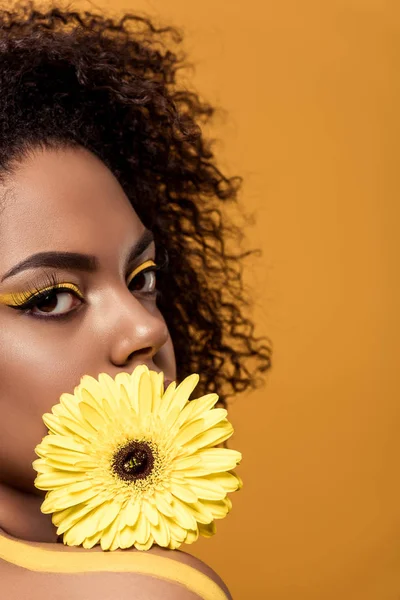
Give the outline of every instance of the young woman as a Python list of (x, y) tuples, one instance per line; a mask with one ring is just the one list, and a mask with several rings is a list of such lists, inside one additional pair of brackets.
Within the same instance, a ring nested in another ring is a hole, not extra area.
[[(118, 22), (103, 16), (54, 8), (42, 13), (31, 4), (0, 12), (0, 538), (0, 567), (1, 597), (12, 599), (104, 599), (207, 598), (230, 597), (225, 585), (209, 567), (188, 554), (155, 547), (143, 554), (133, 549), (113, 552), (114, 558), (130, 555), (132, 568), (96, 562), (102, 550), (60, 545), (51, 517), (40, 512), (45, 493), (35, 488), (34, 449), (47, 432), (41, 417), (66, 392), (72, 392), (82, 375), (117, 374), (143, 364), (165, 375), (166, 380), (180, 380), (194, 372), (201, 373), (198, 394), (216, 391), (222, 400), (257, 383), (256, 374), (270, 368), (270, 346), (254, 336), (252, 323), (243, 314), (240, 252), (228, 253), (225, 236), (236, 232), (221, 209), (222, 204), (236, 199), (238, 178), (226, 178), (216, 166), (209, 142), (204, 139), (200, 126), (214, 111), (195, 94), (177, 87), (176, 75), (184, 60), (164, 44), (181, 41), (174, 28), (157, 29), (150, 20), (127, 14)], [(145, 554), (148, 562), (141, 573), (135, 567), (135, 556)], [(88, 554), (94, 560), (86, 573), (77, 567)], [(71, 557), (77, 565), (76, 573), (62, 569)]]

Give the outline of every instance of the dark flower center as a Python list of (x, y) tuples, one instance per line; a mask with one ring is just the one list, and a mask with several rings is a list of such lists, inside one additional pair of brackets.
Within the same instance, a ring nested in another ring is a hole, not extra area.
[(112, 464), (112, 468), (119, 478), (129, 481), (146, 478), (152, 470), (154, 462), (154, 456), (151, 447), (145, 442), (131, 441), (117, 451), (113, 458)]

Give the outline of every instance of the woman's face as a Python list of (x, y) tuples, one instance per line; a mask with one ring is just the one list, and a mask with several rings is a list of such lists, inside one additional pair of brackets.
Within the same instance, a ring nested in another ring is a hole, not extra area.
[[(176, 379), (176, 366), (172, 343), (166, 324), (156, 304), (154, 290), (155, 274), (150, 272), (140, 274), (140, 268), (150, 267), (155, 258), (155, 244), (145, 237), (146, 231), (117, 180), (106, 166), (95, 156), (83, 148), (58, 150), (39, 150), (30, 158), (22, 162), (3, 190), (4, 203), (0, 212), (0, 482), (40, 494), (32, 484), (36, 475), (31, 463), (37, 458), (33, 450), (48, 431), (41, 418), (56, 403), (63, 392), (73, 393), (83, 374), (96, 376), (104, 371), (114, 377), (120, 371), (132, 371), (139, 363), (165, 373), (165, 379)], [(39, 301), (32, 307), (20, 310), (7, 305), (23, 302), (33, 292), (48, 287), (52, 277), (69, 288)], [(26, 268), (15, 266), (42, 252), (74, 253), (75, 265), (60, 262), (58, 266), (38, 261)], [(140, 253), (128, 259), (134, 248)]]

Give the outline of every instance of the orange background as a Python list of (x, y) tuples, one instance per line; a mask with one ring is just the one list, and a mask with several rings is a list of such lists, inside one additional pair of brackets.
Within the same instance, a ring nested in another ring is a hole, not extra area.
[(230, 446), (242, 450), (244, 459), (239, 471), (246, 483), (242, 491), (233, 495), (233, 513), (217, 524), (218, 534), (186, 549), (211, 565), (228, 584), (235, 600), (396, 600), (400, 599), (399, 372), (399, 221), (398, 181), (400, 12), (398, 2), (379, 0), (99, 0), (72, 3), (73, 8), (105, 9), (115, 16), (121, 11), (144, 12), (185, 30), (184, 47), (197, 68), (190, 81), (205, 99), (227, 110), (227, 119), (217, 121), (212, 133), (219, 141), (220, 166), (227, 174), (244, 176), (241, 200), (256, 216), (256, 224), (247, 231), (250, 246), (263, 248), (263, 258), (247, 261), (246, 282), (253, 287), (256, 303), (254, 314), (259, 334), (269, 335), (273, 343), (273, 367), (262, 390), (238, 397), (229, 412), (236, 431)]

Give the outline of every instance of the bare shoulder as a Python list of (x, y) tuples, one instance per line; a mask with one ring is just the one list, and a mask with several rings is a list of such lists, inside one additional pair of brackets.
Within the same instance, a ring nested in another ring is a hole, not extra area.
[[(210, 597), (233, 600), (223, 581), (211, 567), (199, 559), (188, 553), (180, 550), (170, 550), (156, 546), (143, 553), (135, 549), (117, 550), (112, 553), (114, 560), (110, 560), (99, 569), (95, 556), (98, 552), (105, 555), (98, 546), (88, 551), (81, 547), (73, 548), (54, 544), (53, 554), (58, 556), (55, 565), (64, 563), (63, 557), (73, 553), (73, 562), (80, 566), (76, 571), (65, 572), (63, 568), (47, 571), (40, 568), (32, 570), (28, 568), (0, 560), (0, 575), (2, 591), (6, 597), (25, 598), (32, 600), (43, 600), (52, 589), (51, 600), (108, 600), (116, 598), (121, 600), (203, 600)], [(130, 553), (145, 555), (151, 560), (145, 561), (149, 568), (144, 570), (129, 569), (130, 561), (125, 560)], [(197, 579), (197, 585), (192, 585), (196, 578), (190, 572), (185, 574), (181, 566), (185, 565), (207, 576), (215, 585), (211, 584), (212, 590), (207, 591), (207, 580)], [(82, 553), (82, 560), (90, 554), (94, 560), (89, 561), (92, 567), (97, 564), (96, 569), (82, 569), (86, 560), (80, 561), (79, 553)], [(151, 558), (158, 556), (177, 563), (177, 569), (169, 561), (155, 562), (153, 570)], [(32, 549), (45, 547), (49, 551), (49, 544), (31, 543)], [(121, 562), (118, 557), (120, 553), (126, 555)], [(124, 570), (120, 570), (118, 566), (124, 562)], [(25, 552), (26, 557), (31, 553)]]
[(232, 597), (226, 585), (218, 574), (208, 565), (196, 557), (186, 552), (178, 550), (170, 550), (154, 546), (150, 551), (151, 552), (156, 555), (164, 556), (173, 559), (190, 566), (205, 574), (216, 583), (218, 584), (225, 593), (228, 600), (232, 600)]
[[(175, 581), (173, 572), (170, 580), (158, 577), (155, 570), (154, 575), (134, 572), (113, 573), (107, 572), (90, 573), (87, 587), (82, 596), (82, 587), (75, 599), (81, 598), (87, 600), (107, 600), (113, 596), (108, 596), (106, 591), (111, 585), (110, 591), (118, 592), (118, 600), (203, 600), (208, 597), (187, 588)], [(210, 579), (217, 584), (221, 591), (221, 599), (233, 600), (226, 585), (214, 570), (204, 562), (190, 554), (179, 550), (170, 550), (154, 546), (146, 552), (147, 557), (158, 556), (169, 559), (188, 566), (204, 574)], [(134, 549), (128, 549), (121, 552), (139, 552)]]
[[(140, 589), (143, 594), (143, 600), (198, 600), (205, 597), (201, 596), (174, 582), (148, 575), (140, 575), (136, 573), (128, 573), (126, 572), (122, 574), (125, 583), (129, 586), (134, 586), (137, 577), (141, 577), (141, 582)], [(215, 583), (222, 590), (225, 600), (232, 600), (232, 597), (226, 585), (218, 574), (208, 565), (196, 557), (186, 552), (179, 550), (170, 550), (156, 546), (153, 546), (150, 550), (146, 551), (146, 556), (158, 556), (176, 561), (178, 563), (184, 564), (204, 574)], [(138, 596), (132, 595), (129, 600), (142, 600), (142, 596)], [(137, 552), (135, 549), (127, 551)]]

